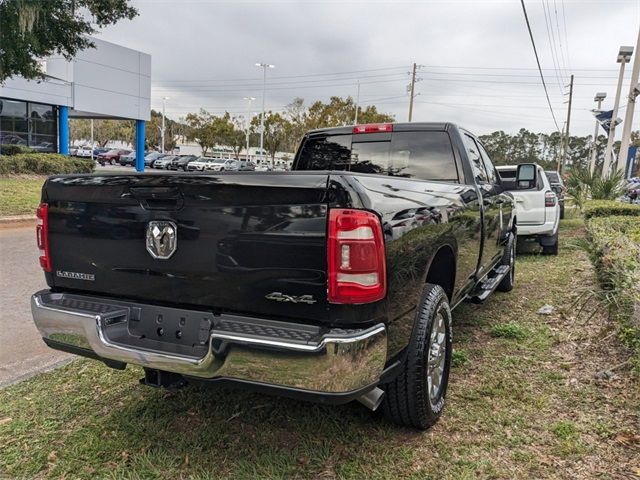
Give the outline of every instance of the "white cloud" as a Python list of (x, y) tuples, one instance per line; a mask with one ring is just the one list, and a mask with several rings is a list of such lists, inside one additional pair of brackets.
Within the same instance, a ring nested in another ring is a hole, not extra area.
[[(374, 1), (277, 2), (184, 0), (180, 1), (133, 1), (141, 16), (103, 31), (102, 38), (153, 54), (153, 108), (160, 108), (162, 95), (168, 95), (167, 114), (176, 117), (203, 107), (215, 112), (246, 112), (243, 96), (257, 97), (252, 110), (259, 110), (262, 96), (261, 72), (253, 63), (264, 60), (278, 67), (268, 72), (270, 89), (267, 93), (266, 106), (277, 110), (299, 95), (309, 101), (356, 94), (356, 78), (360, 78), (362, 100), (378, 104), (380, 109), (395, 114), (398, 121), (406, 120), (408, 100), (406, 93), (409, 66), (414, 61), (425, 66), (420, 72), (414, 120), (454, 121), (480, 134), (498, 129), (514, 131), (522, 127), (549, 132), (555, 128), (545, 100), (519, 1)], [(525, 1), (559, 125), (567, 115), (560, 85), (572, 71), (576, 75), (572, 133), (586, 135), (593, 131), (593, 96), (596, 91), (608, 91), (605, 107), (612, 106), (616, 81), (616, 55), (619, 45), (634, 45), (640, 20), (640, 1), (547, 0), (552, 28), (565, 53), (557, 58), (567, 74), (556, 79), (542, 1)], [(346, 72), (369, 69), (373, 71), (322, 77), (290, 77), (320, 73)]]

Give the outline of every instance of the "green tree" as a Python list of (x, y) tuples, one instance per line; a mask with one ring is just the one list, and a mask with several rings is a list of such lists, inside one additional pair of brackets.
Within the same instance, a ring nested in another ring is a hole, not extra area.
[[(264, 129), (264, 145), (265, 149), (271, 157), (273, 166), (276, 152), (283, 148), (292, 131), (292, 125), (290, 121), (281, 114), (269, 111), (265, 114)], [(256, 129), (260, 126), (260, 118), (256, 117), (252, 121), (252, 126)]]
[(95, 46), (88, 36), (95, 33), (97, 29), (113, 24), (122, 19), (131, 19), (137, 15), (137, 10), (129, 5), (127, 0), (1, 0), (0, 5), (0, 83), (15, 75), (30, 79), (38, 79), (44, 77), (37, 60), (57, 53), (70, 60), (81, 50)]
[[(108, 120), (98, 119), (94, 121), (94, 141), (101, 146), (106, 146), (108, 142), (118, 141), (130, 144), (135, 143), (135, 126), (133, 121), (125, 120)], [(70, 119), (70, 137), (71, 141), (90, 141), (91, 137), (91, 120), (87, 119)]]
[[(304, 104), (304, 99), (297, 97), (286, 108), (284, 116), (290, 123), (289, 136), (285, 141), (285, 148), (292, 151), (296, 149), (305, 132), (313, 129), (349, 125), (354, 124), (356, 106), (352, 97), (345, 98), (332, 96), (327, 103), (320, 101), (315, 101), (307, 108)], [(377, 123), (394, 122), (394, 117), (389, 114), (378, 112), (376, 105), (371, 105), (364, 107), (358, 106), (358, 123)]]
[[(162, 137), (161, 131), (162, 127), (162, 114), (154, 110), (151, 110), (150, 115), (150, 119), (147, 123), (145, 131), (146, 146), (149, 148), (154, 148), (161, 149)], [(176, 143), (177, 136), (184, 132), (184, 125), (169, 118), (165, 117), (165, 128), (164, 151), (171, 151), (176, 147)]]
[(224, 144), (232, 148), (235, 158), (239, 160), (241, 151), (246, 147), (246, 133), (244, 123), (245, 123), (243, 117), (234, 117), (229, 120), (229, 124), (225, 134)]
[(201, 147), (203, 156), (207, 155), (208, 151), (214, 149), (216, 146), (227, 145), (232, 138), (234, 125), (228, 112), (221, 117), (213, 115), (202, 109), (198, 114), (191, 113), (186, 116), (185, 121), (188, 127), (187, 138), (196, 142)]

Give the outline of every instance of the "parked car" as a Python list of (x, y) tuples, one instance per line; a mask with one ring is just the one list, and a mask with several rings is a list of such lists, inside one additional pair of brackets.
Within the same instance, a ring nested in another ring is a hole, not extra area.
[(544, 171), (539, 165), (527, 164), (527, 168), (518, 165), (497, 167), (506, 189), (510, 190), (515, 200), (518, 225), (518, 237), (521, 243), (527, 239), (532, 239), (536, 241), (542, 246), (544, 254), (558, 255), (558, 233), (560, 217), (560, 209), (555, 192), (552, 190), (549, 180)]
[(76, 156), (78, 157), (85, 158), (90, 158), (92, 157), (93, 149), (91, 146), (84, 145), (77, 148), (76, 152)]
[(168, 169), (168, 165), (175, 159), (179, 157), (172, 155), (165, 155), (155, 160), (153, 164), (153, 168), (158, 169)]
[(27, 142), (26, 138), (21, 137), (17, 135), (11, 134), (4, 134), (0, 136), (0, 144), (6, 144), (14, 145), (27, 146)]
[(69, 146), (68, 151), (70, 156), (77, 156), (78, 147), (76, 146)]
[(55, 152), (56, 150), (54, 143), (50, 142), (42, 142), (34, 146), (30, 146), (31, 149), (35, 151), (44, 152)]
[(167, 168), (171, 170), (180, 170), (187, 171), (187, 167), (189, 163), (197, 159), (198, 157), (194, 155), (186, 155), (182, 156), (177, 156), (171, 163), (167, 165)]
[(104, 166), (105, 164), (109, 163), (113, 165), (117, 164), (121, 156), (129, 154), (132, 151), (124, 149), (112, 149), (98, 155), (97, 160), (100, 164)]
[(197, 160), (189, 162), (187, 166), (187, 171), (204, 171), (218, 159), (211, 157), (199, 157)]
[(271, 166), (263, 164), (262, 164), (255, 166), (255, 171), (259, 171), (261, 172), (268, 171), (272, 171), (272, 170)]
[(239, 168), (239, 163), (235, 160), (231, 159), (227, 159), (217, 158), (206, 166), (206, 170), (217, 171), (237, 171)]
[(158, 152), (151, 152), (144, 156), (145, 157), (144, 161), (145, 167), (153, 167), (155, 161), (158, 159), (169, 155)]
[(250, 161), (242, 160), (238, 160), (238, 170), (241, 171), (255, 171), (256, 167), (254, 163)]
[(134, 150), (129, 153), (125, 155), (120, 156), (119, 160), (119, 164), (122, 166), (135, 166), (136, 156), (136, 151)]
[(97, 158), (100, 154), (105, 153), (111, 150), (110, 148), (102, 147), (96, 147), (93, 152), (94, 154), (94, 158)]
[(627, 184), (625, 187), (625, 195), (627, 199), (630, 203), (638, 203), (640, 200), (640, 177), (634, 177), (629, 179)]
[[(32, 313), (37, 327), (48, 346), (102, 361), (109, 367), (123, 369), (127, 363), (144, 367), (146, 385), (177, 387), (191, 381), (236, 383), (261, 391), (337, 404), (357, 400), (373, 410), (386, 402), (385, 412), (393, 422), (421, 429), (434, 425), (444, 408), (452, 356), (452, 311), (464, 300), (482, 302), (496, 290), (510, 291), (514, 286), (516, 226), (514, 202), (476, 136), (450, 123), (402, 123), (330, 128), (310, 132), (303, 138), (290, 173), (207, 174), (190, 183), (178, 175), (118, 175), (117, 189), (112, 178), (99, 175), (74, 175), (49, 179), (43, 186), (37, 238), (48, 288), (32, 295)], [(530, 171), (520, 167), (517, 183), (530, 182)]]
[(560, 219), (564, 219), (565, 213), (565, 196), (566, 188), (563, 180), (559, 172), (555, 171), (544, 171), (547, 177), (551, 186), (551, 189), (555, 192), (558, 199), (559, 206), (560, 210)]

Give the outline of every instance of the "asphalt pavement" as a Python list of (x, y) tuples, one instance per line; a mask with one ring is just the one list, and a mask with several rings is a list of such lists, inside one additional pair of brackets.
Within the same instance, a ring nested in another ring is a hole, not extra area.
[(30, 309), (30, 297), (34, 292), (47, 287), (38, 260), (38, 251), (35, 240), (35, 222), (29, 222), (16, 225), (0, 225), (0, 388), (39, 372), (53, 368), (74, 357), (68, 354), (50, 349), (44, 344), (32, 320)]

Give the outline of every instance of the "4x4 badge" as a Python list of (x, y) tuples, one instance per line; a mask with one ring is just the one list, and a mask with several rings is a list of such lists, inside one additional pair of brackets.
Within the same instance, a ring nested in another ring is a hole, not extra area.
[(296, 296), (286, 295), (280, 292), (272, 292), (265, 296), (266, 299), (280, 302), (293, 303), (300, 303), (313, 304), (317, 302), (312, 295), (308, 295)]
[(175, 252), (177, 248), (177, 227), (175, 223), (170, 221), (152, 221), (148, 223), (146, 231), (146, 249), (154, 259), (158, 259), (165, 260), (170, 258)]

